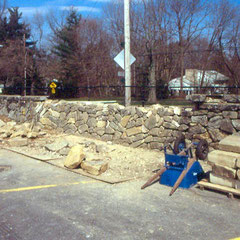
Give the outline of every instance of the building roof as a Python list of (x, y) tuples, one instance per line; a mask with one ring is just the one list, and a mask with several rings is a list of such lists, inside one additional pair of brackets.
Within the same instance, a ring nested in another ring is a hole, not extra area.
[[(190, 87), (196, 87), (200, 86), (201, 80), (202, 80), (203, 72), (202, 70), (192, 69), (186, 69), (186, 73), (183, 77), (183, 87), (186, 88), (193, 89)], [(222, 74), (216, 71), (212, 70), (208, 71), (205, 71), (203, 86), (211, 86), (216, 87), (223, 86), (229, 79), (229, 78)], [(180, 85), (181, 77), (180, 77), (170, 80), (168, 86), (176, 89), (176, 90), (180, 89)]]

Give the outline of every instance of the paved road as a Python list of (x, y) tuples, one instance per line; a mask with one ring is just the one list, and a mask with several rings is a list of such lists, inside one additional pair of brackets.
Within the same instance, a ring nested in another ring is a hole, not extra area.
[(240, 217), (239, 213), (240, 207), (240, 200), (232, 200), (223, 195), (194, 188), (190, 190), (178, 190), (172, 197), (168, 196), (170, 190), (168, 187), (156, 184), (144, 190), (140, 190), (143, 180), (136, 181), (115, 185), (111, 185), (93, 180), (59, 168), (6, 151), (0, 149), (0, 165), (12, 165), (11, 170), (0, 171), (0, 239), (9, 240), (19, 239), (34, 240), (64, 240), (85, 239), (108, 240), (161, 239), (185, 239), (223, 240), (240, 237)]

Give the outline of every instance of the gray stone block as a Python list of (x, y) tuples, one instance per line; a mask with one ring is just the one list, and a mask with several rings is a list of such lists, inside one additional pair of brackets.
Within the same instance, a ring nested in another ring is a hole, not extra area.
[(229, 152), (227, 152), (219, 150), (214, 150), (208, 154), (208, 161), (213, 164), (215, 164), (226, 167), (233, 168), (235, 169), (236, 167), (236, 163), (240, 158), (240, 154)]
[(212, 168), (213, 173), (219, 176), (220, 176), (228, 178), (234, 179), (236, 178), (237, 170), (232, 168), (227, 167), (218, 165), (214, 165)]
[(235, 130), (234, 129), (230, 120), (229, 119), (226, 119), (222, 120), (222, 121), (220, 125), (220, 129), (225, 132), (230, 134), (234, 133)]
[[(237, 170), (237, 179), (240, 180), (240, 169)], [(239, 185), (240, 186), (240, 185)], [(240, 187), (239, 187), (240, 188)]]
[(235, 181), (230, 179), (224, 178), (220, 176), (218, 176), (212, 173), (210, 173), (210, 181), (211, 183), (220, 185), (232, 188), (235, 188)]
[(228, 136), (220, 141), (219, 144), (219, 149), (224, 151), (231, 152), (240, 153), (240, 136), (236, 135), (230, 135), (232, 136)]

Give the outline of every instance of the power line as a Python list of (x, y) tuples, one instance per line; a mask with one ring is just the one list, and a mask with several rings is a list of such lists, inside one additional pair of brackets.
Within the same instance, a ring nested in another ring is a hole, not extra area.
[[(99, 1), (94, 1), (92, 8), (91, 6), (92, 10), (90, 12), (89, 10), (88, 16), (87, 14), (86, 20), (88, 20), (90, 16), (91, 13), (93, 13), (93, 10), (96, 6), (98, 2)], [(84, 2), (85, 2), (85, 1), (84, 0)]]
[[(175, 55), (180, 54), (180, 51), (157, 51), (159, 52), (155, 52), (150, 54), (149, 53), (145, 54), (139, 54), (135, 56), (153, 56), (162, 55), (177, 54)], [(202, 49), (198, 50), (191, 50), (184, 52), (187, 53), (194, 53), (211, 52), (219, 52), (222, 50), (218, 49), (211, 49), (213, 50), (207, 49)], [(229, 47), (227, 48), (222, 49), (225, 50), (231, 50), (231, 49), (235, 50), (239, 50), (240, 48), (240, 47)]]

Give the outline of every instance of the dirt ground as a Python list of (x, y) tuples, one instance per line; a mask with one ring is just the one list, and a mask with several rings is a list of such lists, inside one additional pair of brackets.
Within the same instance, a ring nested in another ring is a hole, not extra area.
[[(82, 145), (84, 150), (85, 155), (91, 158), (98, 159), (108, 164), (108, 170), (98, 176), (94, 176), (89, 174), (82, 169), (81, 168), (72, 170), (71, 171), (107, 182), (116, 183), (141, 178), (147, 179), (153, 175), (153, 171), (162, 168), (164, 164), (164, 153), (159, 151), (137, 148), (133, 148), (124, 146), (110, 142), (106, 142), (91, 138), (80, 136), (60, 134), (54, 130), (40, 129), (36, 137), (27, 138), (26, 136), (11, 137), (1, 137), (1, 147), (30, 157), (33, 159), (46, 162), (53, 165), (66, 169), (64, 166), (64, 162), (68, 153), (73, 146), (78, 145)], [(47, 146), (54, 145), (57, 150), (49, 150)], [(203, 168), (208, 170), (209, 166), (203, 162), (201, 163)], [(9, 119), (1, 117), (0, 119), (7, 123)], [(61, 148), (61, 147), (64, 143), (65, 147)]]
[(44, 161), (57, 166), (64, 168), (64, 162), (67, 157), (62, 155), (58, 152), (50, 151), (46, 149), (46, 144), (51, 144), (57, 142), (66, 141), (70, 144), (66, 150), (65, 148), (65, 154), (67, 154), (71, 147), (78, 144), (84, 146), (84, 153), (88, 156), (94, 155), (94, 157), (108, 163), (108, 167), (107, 171), (98, 176), (92, 176), (81, 169), (76, 169), (72, 171), (99, 179), (105, 181), (114, 183), (140, 178), (147, 178), (153, 174), (152, 171), (161, 168), (164, 163), (164, 155), (162, 152), (138, 148), (133, 148), (111, 143), (89, 138), (78, 136), (59, 134), (53, 131), (49, 132), (46, 131), (46, 135), (34, 139), (28, 140), (28, 144), (24, 146), (11, 146), (12, 141), (13, 143), (17, 139), (5, 139), (2, 143), (2, 147), (25, 155), (37, 160)]

